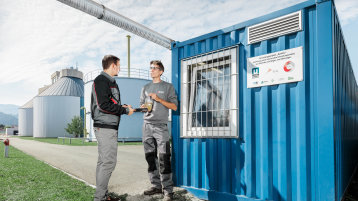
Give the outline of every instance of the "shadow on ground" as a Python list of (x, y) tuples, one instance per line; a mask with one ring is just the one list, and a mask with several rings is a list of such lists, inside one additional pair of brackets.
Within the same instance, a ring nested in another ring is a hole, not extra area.
[[(163, 199), (163, 195), (160, 194), (151, 196), (147, 196), (142, 194), (134, 195), (122, 194), (124, 195), (119, 195), (115, 193), (109, 193), (109, 194), (112, 198), (116, 198), (116, 199), (120, 198), (121, 200), (122, 201), (160, 201)], [(196, 198), (191, 194), (185, 190), (181, 189), (175, 189), (174, 198), (175, 201), (198, 201), (201, 199)]]

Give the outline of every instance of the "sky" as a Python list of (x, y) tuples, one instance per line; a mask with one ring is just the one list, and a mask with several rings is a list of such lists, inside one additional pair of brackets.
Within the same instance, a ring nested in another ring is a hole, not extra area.
[[(95, 70), (101, 70), (101, 60), (105, 54), (113, 54), (121, 58), (121, 68), (127, 68), (127, 35), (131, 35), (131, 68), (142, 69), (149, 69), (149, 61), (156, 59), (162, 60), (166, 69), (164, 75), (170, 79), (171, 52), (167, 49), (80, 11), (54, 0), (0, 0), (0, 104), (11, 104), (22, 105), (38, 94), (38, 89), (51, 83), (50, 77), (53, 72), (66, 68), (76, 67), (85, 74)], [(128, 0), (124, 1), (114, 0), (94, 0), (97, 2), (176, 41), (182, 41), (243, 22), (296, 4), (305, 0), (226, 0), (178, 0), (174, 1), (162, 0), (144, 1)], [(355, 36), (358, 31), (358, 0), (337, 0), (335, 1), (344, 36), (356, 78), (358, 73), (358, 40)]]

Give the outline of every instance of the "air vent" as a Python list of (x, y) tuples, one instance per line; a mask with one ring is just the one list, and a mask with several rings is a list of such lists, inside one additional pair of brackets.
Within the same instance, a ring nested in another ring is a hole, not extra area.
[(258, 24), (248, 27), (248, 44), (252, 44), (261, 41), (273, 38), (292, 33), (297, 32), (302, 30), (302, 18), (301, 11), (300, 11), (293, 13), (271, 20)]

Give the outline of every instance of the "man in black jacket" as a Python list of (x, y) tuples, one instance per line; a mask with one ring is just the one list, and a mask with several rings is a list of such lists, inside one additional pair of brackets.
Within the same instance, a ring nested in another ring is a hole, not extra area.
[(117, 150), (118, 146), (117, 142), (118, 136), (118, 128), (120, 120), (120, 116), (124, 114), (131, 115), (134, 111), (130, 105), (121, 104), (120, 96), (120, 92), (115, 80), (113, 77), (118, 75), (120, 68), (120, 60), (118, 57), (111, 55), (106, 55), (102, 60), (102, 64), (103, 70), (100, 75), (96, 77), (93, 84), (91, 102), (91, 112), (94, 123), (94, 130), (98, 144), (98, 159), (96, 173), (96, 191), (94, 199), (95, 201), (106, 200), (111, 200), (107, 195), (108, 191), (108, 182), (117, 162)]

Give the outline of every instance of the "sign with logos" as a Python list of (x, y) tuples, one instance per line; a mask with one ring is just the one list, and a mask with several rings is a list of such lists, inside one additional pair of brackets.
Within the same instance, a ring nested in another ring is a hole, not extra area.
[(302, 81), (303, 79), (303, 46), (286, 50), (254, 57), (247, 59), (247, 87), (250, 88), (287, 83)]

